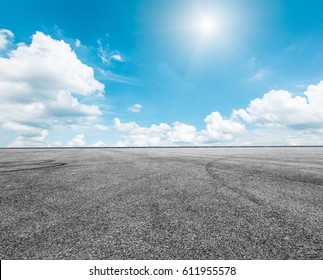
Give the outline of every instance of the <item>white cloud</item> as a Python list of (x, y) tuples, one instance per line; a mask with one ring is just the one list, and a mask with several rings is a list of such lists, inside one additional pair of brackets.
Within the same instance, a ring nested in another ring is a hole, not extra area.
[(115, 60), (116, 61), (123, 62), (124, 60), (122, 56), (118, 53), (114, 53), (116, 54), (112, 54), (110, 57), (110, 60)]
[(22, 125), (18, 123), (14, 122), (5, 122), (2, 127), (7, 130), (18, 132), (30, 132), (28, 133), (38, 132), (38, 130), (37, 128), (25, 125)]
[(96, 147), (104, 147), (109, 146), (107, 144), (102, 141), (98, 141), (91, 146)]
[(99, 38), (97, 41), (98, 45), (98, 48), (97, 53), (99, 57), (104, 64), (106, 64), (110, 63), (109, 57), (110, 57), (109, 51), (108, 47), (103, 48), (105, 47), (102, 46), (102, 42)]
[(12, 147), (18, 147), (37, 146), (41, 146), (45, 145), (45, 141), (48, 135), (48, 130), (27, 125), (22, 125), (18, 123), (14, 122), (6, 122), (1, 126), (5, 129), (9, 131), (18, 132), (20, 135), (7, 146)]
[(289, 127), (297, 129), (316, 128), (323, 128), (323, 80), (317, 85), (310, 85), (303, 96), (293, 96), (290, 92), (282, 90), (273, 90), (265, 94), (262, 98), (258, 98), (251, 101), (249, 105), (246, 109), (234, 110), (233, 115), (242, 119), (248, 123), (258, 123), (262, 125), (274, 125), (284, 127)]
[(134, 133), (129, 135), (127, 140), (123, 142), (124, 146), (136, 146), (140, 147), (151, 146), (158, 146), (162, 145), (161, 136), (162, 135), (154, 135), (154, 133), (150, 131), (146, 130), (148, 131), (143, 131), (140, 133)]
[(100, 68), (98, 68), (99, 71), (105, 80), (112, 81), (120, 83), (128, 84), (133, 85), (138, 84), (138, 79), (121, 75), (117, 74), (114, 73), (108, 70), (104, 70)]
[(65, 117), (98, 116), (102, 114), (98, 107), (93, 105), (87, 105), (79, 103), (78, 99), (72, 96), (71, 92), (67, 91), (59, 91), (57, 94), (57, 99), (52, 102), (48, 102), (47, 112), (54, 116), (59, 117)]
[(77, 135), (66, 144), (69, 146), (76, 147), (80, 147), (85, 146), (86, 142), (85, 144), (85, 136), (82, 134), (78, 135)]
[(78, 39), (75, 40), (75, 45), (76, 47), (80, 47), (81, 45), (81, 41)]
[(19, 136), (8, 145), (8, 147), (33, 147), (33, 146), (37, 147), (46, 145), (46, 139), (48, 135), (48, 130), (44, 129), (45, 130), (39, 130), (38, 132), (29, 134), (27, 133), (26, 133), (23, 135)]
[(113, 121), (114, 125), (115, 128), (120, 131), (132, 131), (140, 128), (140, 126), (134, 122), (132, 122), (122, 123), (119, 118), (115, 118)]
[(110, 51), (109, 47), (108, 45), (104, 46), (103, 47), (102, 40), (100, 39), (97, 40), (98, 46), (97, 53), (99, 57), (104, 64), (110, 64), (112, 60), (113, 61), (123, 62), (124, 60), (120, 53), (117, 51)]
[(233, 139), (235, 135), (243, 133), (245, 129), (244, 125), (232, 119), (223, 119), (219, 112), (213, 112), (204, 119), (206, 126), (206, 130), (203, 130), (200, 138), (198, 139), (202, 142), (209, 142), (228, 141)]
[(8, 44), (9, 44), (10, 41), (14, 38), (14, 34), (9, 30), (4, 29), (0, 29), (0, 50), (6, 49)]
[(29, 45), (20, 45), (17, 49), (10, 52), (8, 58), (0, 58), (0, 72), (1, 82), (12, 83), (17, 83), (21, 86), (25, 86), (28, 90), (31, 86), (31, 89), (41, 91), (45, 96), (50, 91), (66, 90), (75, 93), (83, 95), (89, 95), (95, 92), (104, 90), (104, 85), (95, 80), (93, 69), (82, 63), (77, 57), (75, 53), (68, 44), (63, 41), (55, 40), (41, 32), (37, 32), (32, 37), (32, 43)]
[(248, 132), (239, 139), (244, 143), (247, 142), (254, 145), (323, 145), (323, 80), (316, 85), (310, 85), (303, 95), (296, 95), (284, 90), (273, 90), (265, 94), (261, 98), (257, 98), (251, 101), (246, 109), (233, 110), (233, 118), (243, 120), (249, 127)]
[(323, 130), (311, 129), (307, 129), (297, 130), (292, 128), (286, 127), (267, 127), (261, 126), (262, 127), (255, 126), (257, 127), (251, 127), (243, 133), (236, 137), (231, 141), (230, 140), (230, 145), (270, 145), (278, 146), (289, 145), (323, 145)]
[(94, 125), (94, 126), (97, 130), (106, 131), (108, 130), (108, 127), (104, 125), (98, 124)]
[[(93, 122), (97, 116), (102, 114), (98, 106), (84, 104), (79, 101), (75, 95), (89, 95), (98, 93), (104, 91), (104, 85), (97, 81), (94, 77), (94, 73), (92, 68), (82, 63), (68, 44), (63, 41), (56, 40), (40, 32), (36, 32), (32, 37), (32, 43), (28, 45), (22, 43), (18, 44), (16, 49), (8, 52), (6, 57), (0, 57), (0, 123), (5, 129), (18, 132), (22, 135), (28, 127), (35, 128), (40, 134), (39, 129), (48, 130), (54, 125), (61, 125), (79, 123)], [(27, 143), (26, 139), (19, 139), (15, 142), (22, 142)]]
[(168, 141), (171, 143), (194, 143), (196, 140), (196, 128), (193, 126), (185, 124), (178, 122), (174, 122), (173, 125), (172, 129), (168, 132), (167, 131)]
[(138, 104), (135, 104), (128, 108), (129, 111), (136, 113), (140, 112), (142, 108), (142, 105)]
[(172, 128), (166, 124), (162, 123), (159, 125), (154, 124), (150, 127), (140, 127), (137, 123), (133, 122), (122, 123), (119, 118), (114, 118), (114, 127), (118, 130), (127, 134), (124, 136), (125, 140), (118, 143), (117, 146), (156, 146), (163, 145), (167, 136), (167, 132)]
[(213, 144), (221, 142), (234, 140), (235, 136), (243, 133), (245, 130), (244, 126), (238, 122), (230, 119), (229, 120), (223, 119), (218, 112), (214, 112), (205, 118), (206, 126), (206, 130), (198, 131), (194, 126), (178, 122), (174, 122), (171, 126), (164, 123), (157, 125), (154, 124), (150, 127), (142, 127), (134, 122), (129, 122), (123, 123), (117, 118), (114, 119), (114, 128), (115, 128), (123, 133), (124, 141), (119, 141), (118, 146), (152, 146), (187, 145), (192, 145)]

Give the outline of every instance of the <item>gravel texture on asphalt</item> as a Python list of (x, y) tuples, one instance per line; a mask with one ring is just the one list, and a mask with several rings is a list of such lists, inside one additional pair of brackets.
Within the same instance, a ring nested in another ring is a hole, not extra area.
[(0, 259), (295, 259), (323, 259), (323, 148), (317, 147), (296, 148), (137, 148), (27, 149), (0, 149), (0, 218), (1, 224)]

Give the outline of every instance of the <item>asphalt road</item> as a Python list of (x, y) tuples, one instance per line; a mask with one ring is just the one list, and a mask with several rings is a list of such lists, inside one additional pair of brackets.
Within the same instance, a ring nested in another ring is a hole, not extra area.
[(0, 220), (1, 224), (0, 259), (323, 259), (323, 148), (176, 148), (110, 149), (0, 149)]

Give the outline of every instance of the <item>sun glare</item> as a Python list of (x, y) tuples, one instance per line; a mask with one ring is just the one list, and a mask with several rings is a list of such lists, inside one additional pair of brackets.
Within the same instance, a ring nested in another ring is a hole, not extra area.
[(194, 8), (190, 8), (188, 11), (184, 11), (178, 18), (178, 38), (186, 44), (187, 48), (192, 48), (197, 56), (201, 57), (202, 54), (218, 53), (217, 54), (225, 52), (231, 46), (233, 41), (239, 35), (233, 33), (241, 27), (235, 27), (238, 16), (236, 16), (234, 10), (229, 10), (224, 7), (203, 7), (199, 6)]
[(203, 12), (196, 15), (192, 22), (192, 26), (195, 36), (198, 40), (199, 44), (203, 43), (204, 45), (206, 44), (211, 45), (208, 43), (214, 42), (215, 39), (218, 44), (221, 40), (223, 43), (226, 27), (227, 18), (222, 14), (217, 13), (213, 12)]
[(198, 33), (203, 36), (210, 36), (214, 34), (216, 30), (216, 23), (214, 18), (210, 16), (203, 16), (197, 20), (197, 24), (196, 25)]

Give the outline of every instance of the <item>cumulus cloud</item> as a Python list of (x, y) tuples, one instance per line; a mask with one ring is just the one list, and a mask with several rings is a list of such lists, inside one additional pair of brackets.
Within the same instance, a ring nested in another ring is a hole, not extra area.
[(254, 145), (323, 145), (323, 80), (316, 85), (310, 85), (302, 95), (296, 95), (284, 90), (272, 90), (262, 96), (251, 101), (246, 109), (233, 110), (233, 118), (237, 121), (243, 121), (248, 127), (247, 133), (241, 137), (242, 143), (246, 143)]
[(66, 144), (69, 146), (76, 147), (80, 147), (85, 146), (86, 142), (85, 144), (85, 136), (82, 134), (78, 135), (77, 135)]
[(40, 130), (35, 133), (27, 134), (29, 133), (22, 133), (24, 134), (19, 136), (9, 144), (8, 147), (35, 147), (44, 146), (46, 143), (46, 139), (48, 135), (48, 130), (44, 129), (45, 130)]
[(196, 140), (196, 128), (193, 126), (185, 124), (178, 122), (174, 122), (171, 130), (167, 132), (168, 140), (171, 143), (194, 143)]
[(234, 110), (233, 115), (240, 118), (248, 123), (257, 123), (264, 126), (287, 127), (298, 129), (319, 128), (323, 128), (323, 80), (317, 85), (313, 85), (309, 86), (306, 92), (301, 96), (293, 96), (290, 92), (282, 90), (273, 90), (265, 94), (263, 97), (252, 100), (246, 109)]
[(128, 108), (129, 111), (136, 113), (140, 112), (142, 108), (142, 105), (138, 104), (135, 104)]
[[(43, 139), (46, 131), (54, 124), (59, 125), (88, 122), (95, 120), (98, 116), (102, 114), (98, 106), (84, 104), (79, 101), (76, 95), (89, 95), (103, 92), (105, 86), (94, 78), (94, 72), (92, 68), (82, 63), (68, 44), (63, 41), (56, 40), (41, 32), (36, 32), (32, 37), (32, 41), (30, 45), (19, 43), (16, 49), (9, 51), (5, 57), (0, 57), (0, 123), (4, 129), (24, 133), (27, 128), (31, 130), (35, 128)], [(27, 143), (29, 142), (19, 138), (19, 143)], [(30, 137), (30, 141), (34, 140), (39, 143), (38, 139)], [(5, 34), (12, 34), (8, 32)]]
[(44, 94), (49, 90), (66, 90), (83, 95), (88, 95), (98, 91), (103, 91), (104, 85), (95, 80), (93, 69), (80, 61), (70, 46), (62, 40), (61, 41), (55, 40), (49, 36), (41, 32), (36, 32), (32, 37), (32, 43), (28, 45), (23, 44), (19, 45), (17, 49), (10, 52), (8, 58), (1, 58), (0, 63), (0, 72), (1, 82), (11, 83), (16, 83), (21, 86), (25, 86), (27, 89), (31, 87), (40, 91)]
[(194, 126), (178, 122), (175, 122), (171, 125), (164, 123), (158, 125), (154, 124), (149, 127), (142, 127), (134, 122), (130, 122), (122, 123), (119, 118), (114, 118), (114, 128), (122, 132), (124, 140), (119, 142), (117, 146), (158, 146), (181, 145), (194, 145), (213, 144), (225, 141), (233, 140), (234, 136), (242, 133), (245, 131), (245, 127), (238, 122), (230, 119), (227, 120), (222, 118), (222, 117), (218, 112), (214, 112), (205, 118), (206, 128), (205, 130), (198, 131)]
[(140, 127), (137, 123), (133, 122), (122, 123), (119, 118), (114, 118), (113, 123), (115, 128), (120, 131), (133, 131), (140, 128)]
[(118, 130), (126, 133), (124, 142), (123, 140), (116, 145), (121, 146), (156, 146), (163, 145), (167, 132), (171, 129), (169, 125), (162, 123), (158, 125), (153, 124), (151, 127), (140, 127), (137, 123), (133, 122), (122, 123), (119, 118), (114, 118), (114, 127)]
[(38, 128), (27, 125), (23, 125), (15, 122), (6, 122), (1, 126), (5, 129), (9, 131), (17, 132), (21, 135), (15, 139), (7, 146), (11, 147), (15, 147), (36, 146), (43, 146), (46, 144), (45, 141), (48, 135), (48, 130), (46, 129)]
[(9, 30), (4, 29), (0, 29), (0, 50), (6, 49), (10, 41), (14, 38), (14, 34)]
[(204, 119), (206, 126), (206, 130), (202, 130), (202, 136), (199, 138), (201, 142), (212, 142), (225, 141), (232, 140), (235, 135), (243, 133), (245, 129), (244, 125), (238, 122), (231, 119), (223, 119), (219, 112), (213, 112)]

